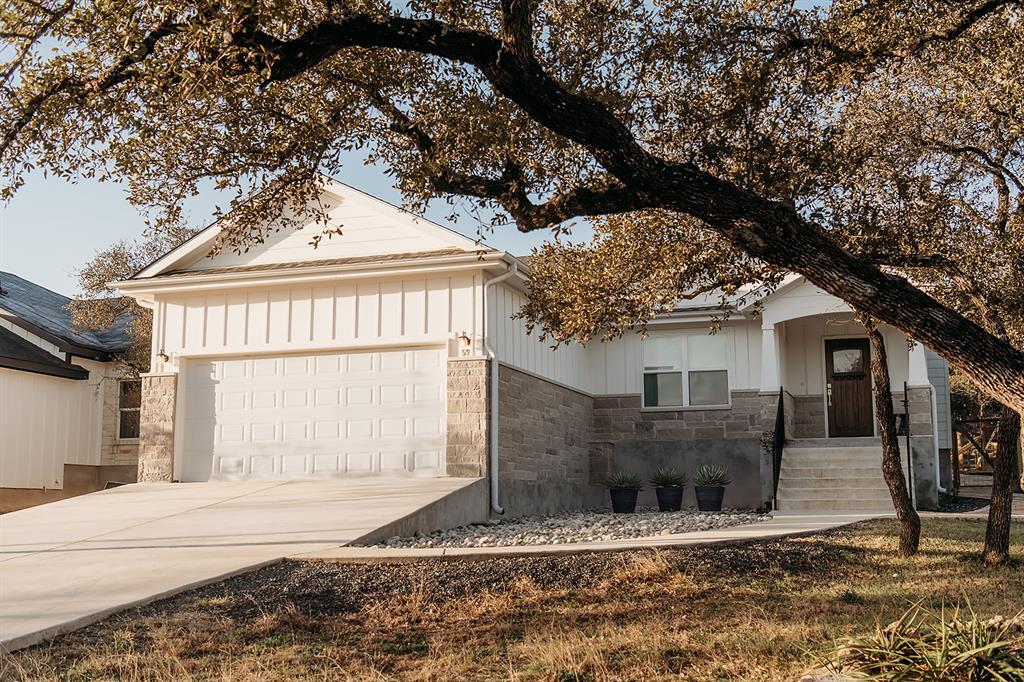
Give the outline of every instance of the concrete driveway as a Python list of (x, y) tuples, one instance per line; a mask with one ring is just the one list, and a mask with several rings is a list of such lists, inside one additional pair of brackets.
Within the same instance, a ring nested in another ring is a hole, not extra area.
[(322, 481), (264, 481), (130, 485), (0, 516), (0, 650), (13, 650), (100, 619), (107, 614), (294, 555), (340, 546), (423, 513), (434, 516), (451, 506), (454, 496), (480, 483), (471, 479), (443, 478), (364, 478)]

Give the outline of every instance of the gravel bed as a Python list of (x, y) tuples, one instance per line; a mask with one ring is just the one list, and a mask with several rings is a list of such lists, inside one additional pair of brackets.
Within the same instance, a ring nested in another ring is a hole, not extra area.
[(426, 548), (493, 547), (531, 545), (567, 544), (630, 539), (718, 529), (755, 523), (768, 519), (770, 515), (744, 510), (729, 510), (711, 513), (690, 511), (672, 512), (660, 512), (653, 510), (641, 510), (633, 514), (615, 514), (608, 512), (576, 512), (544, 517), (524, 517), (508, 520), (498, 520), (483, 524), (463, 526), (426, 535), (407, 537), (396, 536), (374, 546), (388, 548)]

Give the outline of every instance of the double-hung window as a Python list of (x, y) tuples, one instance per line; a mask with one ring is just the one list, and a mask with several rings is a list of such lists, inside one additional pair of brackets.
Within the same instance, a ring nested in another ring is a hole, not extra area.
[(141, 398), (141, 382), (134, 380), (124, 380), (119, 383), (118, 412), (118, 440), (133, 440), (139, 438), (140, 428)]
[(703, 333), (655, 333), (643, 341), (643, 407), (716, 407), (729, 405), (728, 348), (729, 335), (725, 331), (714, 335)]

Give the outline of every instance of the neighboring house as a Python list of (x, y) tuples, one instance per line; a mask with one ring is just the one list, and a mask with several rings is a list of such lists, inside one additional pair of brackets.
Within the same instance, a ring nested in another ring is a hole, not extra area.
[[(667, 463), (691, 473), (702, 462), (726, 462), (735, 481), (726, 493), (726, 505), (764, 508), (774, 502), (772, 454), (761, 435), (775, 428), (779, 395), (783, 395), (786, 435), (793, 439), (783, 458), (780, 508), (885, 508), (890, 504), (879, 471), (866, 338), (846, 305), (798, 277), (791, 277), (758, 307), (736, 308), (713, 336), (709, 324), (726, 312), (714, 297), (688, 303), (650, 323), (650, 335), (557, 348), (530, 335), (516, 313), (525, 299), (528, 263), (412, 215), (338, 182), (330, 182), (322, 199), (343, 234), (310, 247), (317, 226), (277, 232), (242, 254), (226, 249), (209, 256), (220, 230), (216, 224), (116, 286), (154, 310), (153, 372), (143, 376), (140, 481), (400, 475), (490, 478), (494, 505), (517, 515), (604, 505), (608, 496), (599, 486), (610, 469), (629, 469), (644, 475)], [(945, 363), (894, 329), (885, 329), (898, 411), (908, 381), (917, 496), (922, 507), (935, 505), (940, 448), (948, 448), (948, 416)]]
[(68, 308), (70, 299), (9, 273), (0, 272), (0, 513), (102, 489), (109, 482), (132, 482), (136, 481), (140, 400), (140, 381), (123, 380), (113, 358), (129, 346), (125, 318), (103, 333), (74, 329)]

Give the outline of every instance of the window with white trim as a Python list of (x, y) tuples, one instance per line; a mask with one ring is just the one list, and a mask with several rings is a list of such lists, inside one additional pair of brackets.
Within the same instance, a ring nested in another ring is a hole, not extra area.
[(124, 380), (119, 382), (118, 413), (118, 440), (133, 440), (139, 438), (140, 428), (141, 402), (141, 382), (136, 380)]
[(714, 335), (702, 334), (659, 333), (650, 335), (643, 343), (643, 407), (715, 407), (730, 405), (728, 366), (728, 335), (724, 331)]

